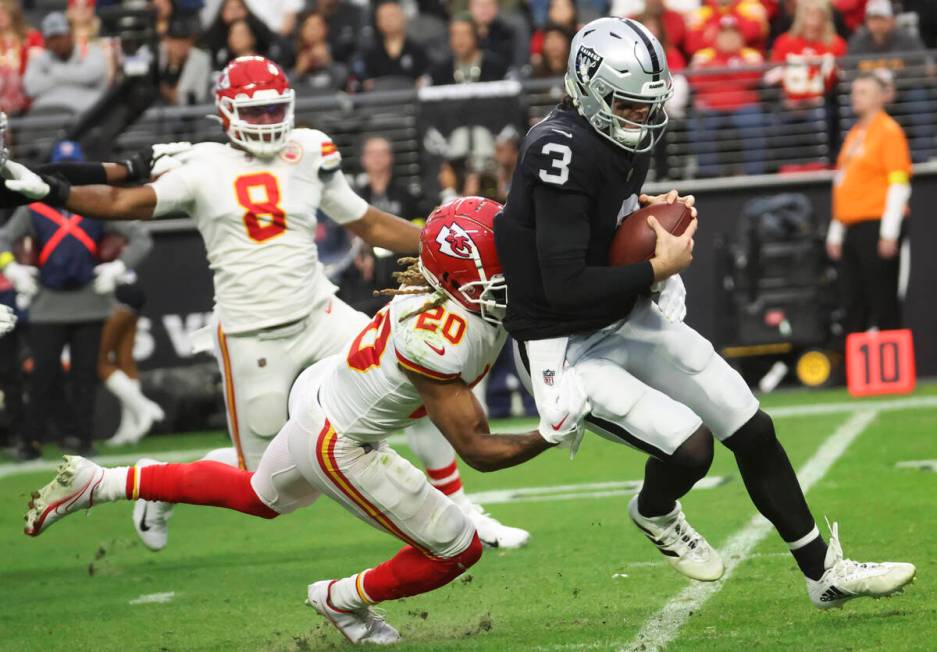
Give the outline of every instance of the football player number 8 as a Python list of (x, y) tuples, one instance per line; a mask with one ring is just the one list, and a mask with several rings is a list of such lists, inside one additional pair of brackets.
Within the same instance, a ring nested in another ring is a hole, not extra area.
[(243, 221), (250, 238), (257, 242), (263, 242), (279, 235), (286, 230), (286, 214), (279, 205), (281, 196), (277, 178), (268, 172), (239, 176), (234, 183), (238, 202), (245, 210)]
[[(553, 184), (562, 185), (569, 179), (569, 164), (573, 155), (568, 145), (557, 143), (547, 143), (542, 148), (541, 153), (551, 157), (551, 171), (543, 170), (539, 170), (539, 176), (542, 181)], [(558, 159), (554, 155), (559, 155)]]

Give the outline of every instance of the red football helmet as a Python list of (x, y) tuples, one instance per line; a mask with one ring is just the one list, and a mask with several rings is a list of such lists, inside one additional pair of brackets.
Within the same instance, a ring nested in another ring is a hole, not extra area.
[(294, 123), (294, 107), (295, 95), (283, 70), (271, 60), (258, 56), (243, 56), (234, 60), (224, 69), (215, 86), (215, 102), (226, 134), (230, 141), (258, 157), (267, 158), (276, 155), (286, 144)]
[(503, 207), (497, 202), (479, 197), (466, 197), (449, 202), (437, 208), (429, 217), (421, 235), (419, 266), (424, 276), (431, 285), (490, 323), (500, 325), (505, 313), (507, 298), (506, 285), (494, 241), (493, 220)]

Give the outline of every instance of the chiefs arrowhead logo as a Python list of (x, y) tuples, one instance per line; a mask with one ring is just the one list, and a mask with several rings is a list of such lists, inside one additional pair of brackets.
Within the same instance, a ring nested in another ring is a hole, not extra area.
[(476, 249), (475, 244), (468, 232), (456, 223), (449, 226), (444, 226), (436, 237), (436, 241), (440, 248), (440, 252), (451, 257), (463, 259), (472, 259)]

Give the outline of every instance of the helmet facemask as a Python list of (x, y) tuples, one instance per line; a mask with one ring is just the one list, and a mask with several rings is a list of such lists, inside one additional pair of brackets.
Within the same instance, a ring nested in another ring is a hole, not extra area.
[(286, 144), (294, 125), (294, 92), (291, 88), (280, 94), (276, 90), (257, 90), (251, 98), (240, 96), (234, 99), (222, 96), (218, 101), (218, 108), (226, 123), (226, 132), (231, 142), (260, 158), (268, 158), (276, 155)]
[[(480, 280), (458, 285), (451, 281), (447, 283), (445, 279), (439, 279), (425, 268), (421, 256), (418, 263), (421, 273), (433, 289), (442, 293), (477, 313), (484, 320), (496, 326), (501, 326), (507, 307), (507, 286), (503, 274), (495, 274), (489, 279), (486, 274), (481, 260), (476, 250), (473, 256)], [(451, 285), (456, 287), (446, 287)]]
[[(669, 122), (669, 117), (665, 109), (665, 104), (673, 95), (672, 85), (668, 84), (661, 89), (663, 93), (655, 95), (634, 95), (615, 90), (602, 79), (593, 80), (584, 85), (566, 76), (566, 90), (574, 100), (577, 107), (599, 133), (623, 149), (637, 153), (647, 152), (654, 148), (661, 138)], [(633, 113), (643, 107), (648, 107), (646, 112), (641, 119), (629, 119), (627, 113)], [(624, 109), (627, 115), (622, 115)]]

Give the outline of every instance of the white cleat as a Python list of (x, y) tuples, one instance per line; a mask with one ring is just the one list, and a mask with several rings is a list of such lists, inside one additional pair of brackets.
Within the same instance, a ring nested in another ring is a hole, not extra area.
[(105, 470), (96, 463), (79, 456), (64, 456), (64, 461), (59, 465), (55, 479), (32, 494), (25, 518), (25, 533), (30, 536), (38, 536), (54, 523), (63, 517), (76, 511), (92, 508), (94, 501), (94, 493), (103, 480)]
[(160, 551), (166, 546), (168, 539), (168, 520), (171, 516), (173, 505), (167, 502), (159, 501), (149, 501), (140, 499), (135, 502), (132, 517), (135, 531), (145, 546), (152, 551)]
[(528, 531), (518, 528), (504, 525), (489, 514), (480, 506), (466, 499), (467, 500), (457, 503), (465, 514), (474, 525), (480, 541), (485, 545), (492, 548), (514, 549), (524, 547), (528, 542), (530, 535)]
[(700, 581), (716, 581), (724, 574), (724, 565), (719, 554), (687, 521), (678, 500), (673, 511), (666, 515), (649, 518), (641, 515), (637, 508), (638, 498), (636, 494), (628, 504), (628, 512), (632, 521), (667, 558), (671, 566), (685, 576)]
[(830, 528), (831, 534), (825, 559), (825, 572), (819, 580), (806, 579), (808, 594), (814, 605), (819, 609), (841, 608), (845, 602), (854, 598), (863, 597), (881, 598), (903, 591), (904, 587), (914, 579), (916, 571), (914, 564), (900, 562), (860, 563), (844, 558), (842, 548), (838, 538), (838, 524), (834, 522)]
[(367, 643), (381, 645), (393, 644), (400, 640), (399, 632), (394, 628), (385, 622), (383, 618), (372, 609), (367, 607), (353, 611), (338, 610), (331, 606), (329, 595), (329, 589), (336, 580), (322, 580), (309, 585), (307, 593), (308, 597), (306, 603), (327, 619), (353, 644), (360, 644)]

